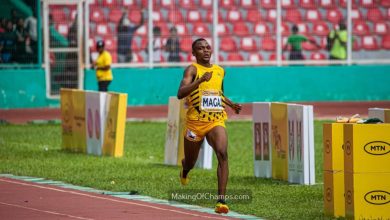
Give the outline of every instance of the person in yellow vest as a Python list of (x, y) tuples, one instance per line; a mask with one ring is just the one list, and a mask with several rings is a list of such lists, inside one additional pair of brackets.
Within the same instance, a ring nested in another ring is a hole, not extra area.
[(111, 67), (112, 59), (111, 54), (104, 48), (105, 46), (104, 41), (100, 40), (96, 42), (96, 47), (99, 53), (99, 54), (96, 60), (93, 64), (93, 66), (96, 70), (96, 75), (98, 83), (98, 90), (100, 91), (104, 91), (104, 92), (108, 91), (108, 87), (111, 82), (113, 78)]
[(347, 44), (348, 36), (347, 29), (345, 23), (341, 21), (339, 24), (339, 28), (338, 30), (336, 29), (331, 31), (328, 36), (328, 41), (330, 52), (329, 60), (343, 60), (347, 59)]
[(192, 54), (196, 59), (196, 63), (191, 64), (186, 68), (178, 90), (177, 97), (180, 99), (186, 98), (188, 109), (186, 117), (186, 127), (184, 135), (184, 158), (182, 161), (182, 167), (180, 173), (180, 180), (182, 185), (187, 185), (189, 182), (188, 172), (195, 166), (201, 145), (205, 137), (214, 150), (216, 154), (218, 161), (217, 175), (218, 179), (218, 200), (215, 208), (215, 212), (220, 213), (228, 213), (229, 209), (225, 202), (226, 188), (228, 177), (228, 158), (227, 149), (228, 145), (227, 138), (227, 133), (225, 127), (225, 121), (227, 117), (225, 110), (226, 105), (231, 107), (237, 115), (241, 111), (242, 106), (233, 102), (224, 95), (223, 88), (223, 81), (225, 74), (224, 69), (217, 65), (209, 63), (212, 52), (211, 47), (205, 39), (199, 38), (192, 43)]

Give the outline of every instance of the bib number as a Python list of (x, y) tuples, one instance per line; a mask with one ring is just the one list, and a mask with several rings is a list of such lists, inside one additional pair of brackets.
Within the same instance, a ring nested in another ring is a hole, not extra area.
[(223, 106), (222, 105), (222, 98), (219, 94), (218, 96), (218, 92), (204, 92), (201, 97), (201, 102), (200, 104), (201, 110), (208, 112), (220, 112), (224, 110)]

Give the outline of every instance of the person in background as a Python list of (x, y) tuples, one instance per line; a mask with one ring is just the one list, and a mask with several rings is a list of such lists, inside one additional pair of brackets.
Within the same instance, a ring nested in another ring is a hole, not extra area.
[(168, 61), (171, 62), (180, 62), (180, 55), (179, 57), (180, 51), (180, 42), (177, 33), (177, 31), (176, 27), (171, 27), (169, 33), (170, 31), (170, 35), (167, 41), (165, 46), (165, 50), (169, 53), (168, 57)]
[(156, 25), (153, 29), (153, 62), (161, 62), (162, 54), (162, 49), (163, 45), (161, 37), (161, 28), (157, 26)]
[(1, 51), (1, 59), (3, 63), (10, 63), (14, 61), (14, 57), (16, 45), (16, 41), (17, 37), (16, 34), (13, 29), (13, 24), (11, 20), (6, 20), (4, 30), (5, 28), (5, 32), (1, 33), (0, 34), (0, 44), (2, 48)]
[(228, 213), (229, 209), (225, 201), (226, 189), (229, 174), (228, 163), (228, 142), (227, 133), (225, 127), (225, 120), (228, 118), (224, 107), (228, 106), (234, 110), (238, 115), (242, 107), (240, 104), (234, 103), (224, 95), (223, 82), (225, 76), (225, 72), (223, 68), (215, 64), (210, 63), (212, 51), (211, 47), (205, 39), (199, 38), (192, 43), (192, 54), (196, 57), (196, 62), (188, 66), (185, 70), (177, 94), (178, 99), (187, 98), (188, 108), (186, 119), (186, 126), (184, 134), (184, 158), (182, 161), (182, 167), (180, 173), (180, 181), (183, 186), (189, 184), (189, 178), (188, 174), (195, 164), (197, 159), (202, 142), (205, 137), (215, 151), (218, 161), (217, 175), (218, 181), (218, 200), (215, 209), (215, 213)]
[(142, 11), (141, 15), (141, 19), (139, 23), (140, 24), (135, 25), (131, 24), (127, 11), (124, 11), (118, 25), (117, 30), (118, 35), (117, 38), (118, 39), (117, 44), (117, 48), (118, 61), (119, 63), (130, 62), (132, 61), (132, 43), (133, 37), (138, 28), (139, 28), (143, 25), (144, 21), (144, 14)]
[(111, 67), (112, 59), (111, 55), (109, 52), (105, 50), (105, 46), (104, 41), (100, 40), (96, 42), (96, 47), (99, 54), (95, 62), (94, 61), (92, 66), (96, 69), (96, 75), (98, 83), (98, 91), (102, 91), (104, 92), (108, 91), (108, 87), (111, 82), (112, 82), (113, 78)]
[(347, 59), (347, 42), (348, 38), (347, 31), (345, 23), (341, 21), (339, 24), (339, 29), (335, 29), (330, 32), (328, 36), (328, 46), (327, 46), (330, 51), (329, 59), (332, 60), (343, 60)]
[(309, 42), (315, 45), (319, 48), (320, 46), (313, 40), (311, 40), (304, 36), (300, 34), (298, 34), (299, 30), (298, 26), (294, 25), (292, 27), (292, 33), (288, 38), (287, 43), (283, 49), (285, 51), (287, 50), (290, 45), (290, 49), (289, 60), (304, 60), (304, 58), (302, 52), (302, 42)]

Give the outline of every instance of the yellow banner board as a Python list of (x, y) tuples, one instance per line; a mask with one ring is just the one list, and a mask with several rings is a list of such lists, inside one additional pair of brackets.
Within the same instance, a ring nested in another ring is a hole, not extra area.
[(86, 123), (85, 116), (85, 92), (80, 90), (73, 90), (72, 93), (72, 99), (73, 107), (73, 115), (72, 126), (73, 130), (72, 151), (85, 153), (86, 151), (86, 132), (85, 121)]
[(390, 172), (390, 124), (344, 124), (344, 163), (346, 172)]
[(126, 107), (127, 103), (127, 94), (109, 93), (107, 96), (107, 100), (110, 102), (106, 104), (108, 107), (108, 112), (106, 120), (105, 128), (104, 133), (103, 151), (103, 155), (118, 157), (123, 157), (124, 142), (126, 115), (127, 111)]
[(61, 89), (60, 92), (61, 117), (62, 137), (62, 148), (66, 150), (71, 150), (73, 145), (73, 121), (74, 117), (72, 97), (72, 90), (70, 89)]
[(272, 155), (272, 177), (275, 179), (288, 180), (288, 160), (287, 156), (288, 136), (288, 105), (284, 103), (271, 103), (271, 127), (272, 125), (271, 133)]
[(345, 201), (346, 215), (347, 219), (390, 219), (390, 173), (353, 173), (345, 172)]
[(344, 124), (340, 123), (324, 123), (323, 126), (323, 149), (324, 161), (324, 165), (323, 169), (331, 171), (338, 170), (344, 170), (344, 157), (343, 142), (344, 144), (343, 128)]
[(333, 171), (325, 170), (323, 178), (324, 178), (324, 211), (325, 215), (329, 216), (340, 217), (345, 217), (345, 211), (344, 188), (344, 171)]

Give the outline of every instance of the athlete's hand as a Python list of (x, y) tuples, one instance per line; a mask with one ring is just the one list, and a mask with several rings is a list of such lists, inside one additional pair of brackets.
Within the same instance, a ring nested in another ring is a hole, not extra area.
[(209, 81), (211, 79), (213, 71), (209, 72), (207, 72), (200, 78), (201, 82)]
[(242, 109), (242, 105), (235, 103), (233, 103), (231, 107), (237, 115), (238, 114), (239, 114)]

